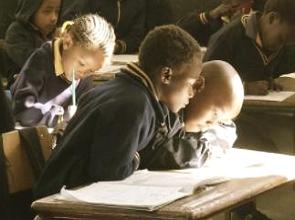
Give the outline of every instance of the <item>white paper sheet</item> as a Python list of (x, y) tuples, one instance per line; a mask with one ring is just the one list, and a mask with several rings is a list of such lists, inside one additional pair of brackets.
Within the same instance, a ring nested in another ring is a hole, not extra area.
[(244, 99), (247, 100), (270, 101), (281, 102), (293, 95), (295, 94), (295, 92), (287, 91), (270, 91), (269, 94), (261, 96), (255, 95), (246, 95)]
[(112, 63), (118, 65), (126, 64), (130, 62), (137, 62), (138, 60), (138, 55), (134, 54), (125, 54), (123, 55), (114, 55), (112, 58)]
[(112, 182), (98, 182), (85, 187), (81, 188), (77, 190), (67, 190), (63, 188), (61, 191), (62, 196), (68, 199), (81, 201), (89, 203), (98, 204), (105, 206), (115, 206), (123, 208), (136, 209), (152, 211), (166, 204), (188, 195), (191, 193), (181, 191), (181, 187), (166, 187), (152, 186), (120, 184)]
[(134, 173), (134, 174), (122, 181), (117, 181), (99, 182), (74, 190), (68, 190), (64, 188), (61, 190), (61, 194), (65, 199), (79, 201), (107, 206), (116, 206), (122, 208), (131, 208), (152, 211), (180, 198), (193, 194), (195, 188), (209, 184), (214, 184), (225, 181), (225, 179), (216, 177), (216, 173), (211, 177), (207, 175), (193, 175), (189, 172), (186, 173), (166, 171), (152, 171), (142, 170)]

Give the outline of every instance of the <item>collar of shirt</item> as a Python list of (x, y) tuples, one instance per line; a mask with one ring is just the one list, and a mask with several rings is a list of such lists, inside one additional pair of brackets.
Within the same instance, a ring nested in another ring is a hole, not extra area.
[(259, 31), (258, 19), (260, 16), (260, 14), (261, 13), (257, 12), (250, 13), (252, 14), (242, 16), (241, 21), (243, 24), (245, 28), (246, 35), (250, 38), (254, 40), (257, 45), (262, 48), (263, 48), (261, 37)]

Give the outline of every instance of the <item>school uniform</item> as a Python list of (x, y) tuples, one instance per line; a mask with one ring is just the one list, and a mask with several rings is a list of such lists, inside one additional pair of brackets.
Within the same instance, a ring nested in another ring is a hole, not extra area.
[[(15, 16), (16, 20), (10, 25), (6, 32), (5, 39), (5, 50), (10, 61), (7, 65), (9, 65), (8, 69), (5, 71), (9, 71), (9, 75), (18, 74), (21, 68), (22, 68), (29, 57), (34, 51), (35, 49), (40, 47), (41, 45), (52, 37), (50, 34), (45, 40), (40, 31), (31, 21), (33, 15), (39, 8), (43, 1), (44, 0), (22, 0), (19, 1)], [(62, 9), (62, 3), (61, 6)]]
[(188, 15), (181, 18), (176, 24), (185, 30), (193, 36), (198, 42), (201, 46), (207, 46), (210, 38), (212, 34), (213, 34), (223, 27), (223, 25), (228, 23), (230, 21), (224, 17), (222, 17), (215, 19), (210, 18), (209, 13), (209, 11), (200, 13), (196, 11), (192, 13), (188, 14)]
[(237, 71), (240, 75), (243, 81), (249, 81), (268, 80), (271, 78), (276, 78), (283, 74), (293, 72), (295, 71), (295, 65), (294, 61), (295, 55), (295, 50), (294, 46), (284, 46), (278, 51), (271, 53), (264, 50), (258, 28), (258, 20), (261, 14), (257, 12), (250, 15), (245, 15), (240, 19), (234, 21), (213, 35), (211, 39), (206, 53), (204, 57), (204, 61), (213, 60), (223, 60), (229, 62)]
[[(72, 93), (71, 82), (65, 78), (61, 60), (60, 48), (61, 46), (61, 40), (57, 39), (57, 40), (43, 44), (41, 48), (37, 49), (31, 56), (22, 69), (18, 78), (12, 87), (13, 105), (13, 111), (16, 121), (25, 126), (44, 125), (52, 127), (56, 124), (57, 116), (62, 107), (64, 111), (67, 111), (67, 107), (71, 104), (71, 99)], [(79, 81), (77, 88), (76, 86), (77, 98), (85, 92), (92, 88), (93, 88), (92, 77), (89, 77)]]
[(113, 25), (115, 32), (117, 40), (116, 44), (117, 46), (115, 52), (119, 54), (126, 53), (137, 53), (139, 46), (145, 35), (145, 27), (146, 9), (146, 5), (145, 0), (99, 0), (101, 1), (93, 0), (83, 1), (79, 1), (73, 2), (71, 6), (67, 9), (65, 11), (63, 15), (63, 21), (67, 20), (71, 20), (78, 15), (90, 13), (97, 13), (104, 18)]
[[(178, 114), (174, 114), (169, 111), (166, 105), (158, 101), (153, 84), (147, 75), (136, 64), (131, 64), (114, 79), (99, 86), (85, 94), (78, 105), (78, 110), (68, 125), (62, 138), (52, 153), (36, 185), (35, 192), (36, 198), (59, 192), (63, 186), (70, 188), (97, 181), (116, 180), (124, 179), (133, 173), (138, 167), (145, 168), (149, 167), (151, 155), (160, 152), (161, 156), (159, 163), (163, 164), (167, 167), (186, 167), (203, 163), (209, 153), (207, 149), (199, 149), (193, 134), (188, 139), (183, 132), (183, 124)], [(185, 148), (178, 152), (174, 151), (172, 142), (167, 142), (178, 133), (182, 133), (181, 140), (185, 140)], [(202, 162), (198, 162), (198, 156)], [(190, 165), (190, 161), (195, 162)]]

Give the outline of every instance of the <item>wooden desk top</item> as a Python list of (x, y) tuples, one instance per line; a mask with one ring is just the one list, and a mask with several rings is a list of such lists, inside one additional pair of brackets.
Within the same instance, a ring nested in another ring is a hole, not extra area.
[[(282, 185), (288, 182), (295, 180), (295, 174), (290, 171), (290, 167), (295, 167), (295, 157), (247, 150), (234, 149), (231, 153), (222, 160), (227, 161), (232, 158), (234, 162), (224, 166), (220, 164), (202, 168), (211, 173), (213, 167), (217, 168), (216, 173), (223, 173), (227, 177), (231, 176), (231, 180), (215, 186), (207, 187), (194, 193), (194, 195), (181, 199), (152, 212), (102, 206), (95, 204), (89, 204), (81, 202), (76, 202), (60, 200), (59, 195), (53, 195), (36, 201), (32, 204), (32, 208), (44, 219), (93, 219), (131, 220), (140, 219), (146, 220), (155, 219), (170, 219), (177, 220), (184, 219), (191, 220), (204, 219), (224, 210), (230, 209), (242, 203), (255, 199), (258, 195)], [(243, 163), (248, 160), (251, 163)]]

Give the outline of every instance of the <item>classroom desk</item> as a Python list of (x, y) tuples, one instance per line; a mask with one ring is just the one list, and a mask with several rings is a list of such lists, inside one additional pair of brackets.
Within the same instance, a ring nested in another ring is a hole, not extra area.
[(232, 149), (228, 154), (205, 167), (196, 170), (210, 173), (214, 172), (220, 176), (221, 172), (224, 177), (229, 178), (229, 181), (214, 186), (206, 187), (197, 191), (192, 195), (176, 201), (157, 210), (152, 212), (101, 206), (79, 202), (60, 200), (58, 194), (43, 198), (34, 202), (31, 206), (38, 214), (42, 220), (64, 219), (105, 220), (133, 220), (137, 219), (148, 220), (168, 220), (194, 220), (205, 219), (214, 215), (231, 209), (236, 206), (255, 199), (259, 195), (295, 180), (295, 174), (290, 168), (295, 167), (295, 157), (291, 156), (239, 149)]
[(263, 112), (267, 111), (270, 112), (277, 112), (286, 113), (295, 114), (295, 95), (292, 95), (292, 96), (281, 102), (268, 101), (252, 100), (245, 100), (244, 102), (242, 111), (247, 112)]
[[(254, 100), (256, 101), (250, 100), (245, 100), (243, 107), (243, 111), (248, 112), (265, 112), (263, 111), (275, 112), (288, 113), (295, 114), (295, 95), (294, 95), (281, 102), (265, 101), (260, 101)], [(286, 77), (282, 77), (276, 80), (278, 82), (284, 86), (284, 90), (289, 91), (295, 91), (295, 78)]]
[[(295, 154), (295, 95), (294, 95), (281, 102), (249, 100), (245, 100), (243, 106), (241, 113), (250, 116), (249, 121), (253, 126), (257, 126), (258, 129), (266, 129), (269, 135), (269, 139), (276, 143), (276, 147), (279, 152), (285, 152)], [(279, 82), (283, 86), (285, 91), (295, 91), (295, 78), (285, 77), (281, 77), (275, 81)], [(286, 151), (286, 147), (284, 143), (286, 143), (293, 148), (290, 150)], [(264, 124), (260, 126), (261, 120), (261, 114), (264, 118)], [(274, 124), (278, 122), (278, 118), (281, 119), (279, 124)], [(277, 126), (281, 126), (279, 132)], [(286, 135), (282, 135), (282, 131), (284, 131)], [(265, 121), (267, 117), (269, 121)], [(286, 140), (285, 136), (289, 136)]]

